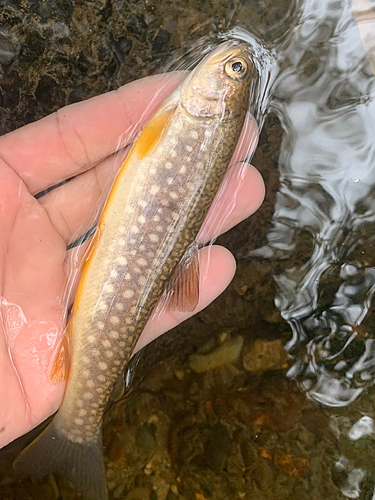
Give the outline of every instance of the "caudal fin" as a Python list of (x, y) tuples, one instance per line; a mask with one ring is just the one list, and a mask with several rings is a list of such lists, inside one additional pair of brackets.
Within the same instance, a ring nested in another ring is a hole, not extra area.
[(13, 465), (16, 471), (28, 473), (40, 477), (53, 473), (59, 473), (69, 478), (80, 492), (89, 500), (108, 500), (108, 495), (102, 450), (101, 433), (96, 442), (79, 444), (70, 440), (63, 434), (59, 432), (53, 420), (44, 431), (28, 446), (23, 450)]

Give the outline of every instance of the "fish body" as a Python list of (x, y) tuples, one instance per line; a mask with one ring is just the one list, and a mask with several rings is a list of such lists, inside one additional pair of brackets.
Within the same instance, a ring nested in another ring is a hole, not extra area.
[(67, 475), (88, 498), (95, 500), (107, 498), (101, 442), (101, 427), (104, 410), (115, 381), (131, 357), (134, 347), (159, 299), (164, 294), (172, 306), (180, 310), (193, 310), (198, 302), (199, 282), (197, 235), (225, 173), (241, 132), (248, 107), (250, 87), (254, 71), (253, 63), (247, 47), (236, 42), (226, 42), (211, 53), (194, 69), (180, 86), (163, 104), (138, 137), (117, 176), (103, 211), (89, 257), (84, 266), (77, 292), (69, 326), (70, 344), (70, 361), (69, 376), (63, 402), (55, 418), (39, 438), (26, 448), (14, 465), (19, 469), (28, 469), (40, 475), (57, 471)]

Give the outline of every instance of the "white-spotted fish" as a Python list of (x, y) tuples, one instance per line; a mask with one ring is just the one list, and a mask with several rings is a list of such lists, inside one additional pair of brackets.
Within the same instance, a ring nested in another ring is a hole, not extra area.
[(102, 451), (101, 430), (103, 414), (114, 383), (130, 358), (136, 343), (163, 291), (171, 306), (182, 311), (191, 311), (198, 305), (199, 275), (196, 237), (225, 173), (242, 129), (249, 104), (250, 89), (255, 75), (255, 69), (248, 46), (237, 42), (225, 42), (205, 57), (171, 96), (165, 101), (140, 134), (118, 173), (102, 214), (89, 258), (85, 263), (75, 299), (71, 320), (68, 326), (70, 363), (66, 391), (59, 411), (44, 432), (23, 451), (15, 463), (15, 468), (39, 475), (57, 472), (66, 475), (86, 497), (92, 500), (104, 500), (108, 497)]

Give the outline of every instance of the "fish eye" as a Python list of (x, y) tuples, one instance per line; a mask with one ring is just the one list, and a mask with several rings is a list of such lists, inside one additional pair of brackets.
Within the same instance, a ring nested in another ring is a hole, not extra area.
[(225, 67), (225, 71), (228, 76), (233, 79), (237, 80), (242, 78), (247, 72), (248, 67), (246, 61), (242, 59), (238, 58), (238, 59), (231, 60), (226, 63)]

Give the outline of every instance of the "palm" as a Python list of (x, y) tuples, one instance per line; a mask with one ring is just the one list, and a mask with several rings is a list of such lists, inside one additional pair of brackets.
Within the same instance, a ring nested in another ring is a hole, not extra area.
[[(122, 136), (122, 144), (128, 144), (146, 120), (144, 111), (153, 96), (153, 111), (180, 81), (182, 74), (146, 79), (124, 87), (119, 91), (61, 110), (56, 114), (0, 138), (0, 305), (0, 448), (36, 425), (57, 409), (63, 396), (64, 384), (51, 384), (48, 377), (50, 363), (66, 323), (68, 307), (72, 304), (83, 256), (89, 243), (67, 250), (68, 246), (95, 224), (126, 149), (116, 153), (118, 138)], [(225, 207), (214, 204), (204, 223), (204, 233), (207, 238), (226, 230), (256, 210), (263, 198), (263, 183), (254, 168), (235, 165), (228, 174), (224, 194), (232, 202), (235, 194), (235, 205), (229, 217), (224, 218)], [(206, 306), (227, 286), (234, 272), (235, 264), (229, 252), (219, 246), (201, 250), (200, 259), (203, 269), (198, 310)], [(139, 348), (185, 319), (188, 315), (166, 311), (162, 316), (151, 318), (138, 344)], [(234, 164), (249, 152), (249, 143), (255, 142), (256, 130), (250, 126), (244, 132), (242, 144), (235, 154)], [(33, 195), (74, 175), (73, 180), (37, 199)], [(241, 167), (243, 176), (240, 184), (237, 173)]]

